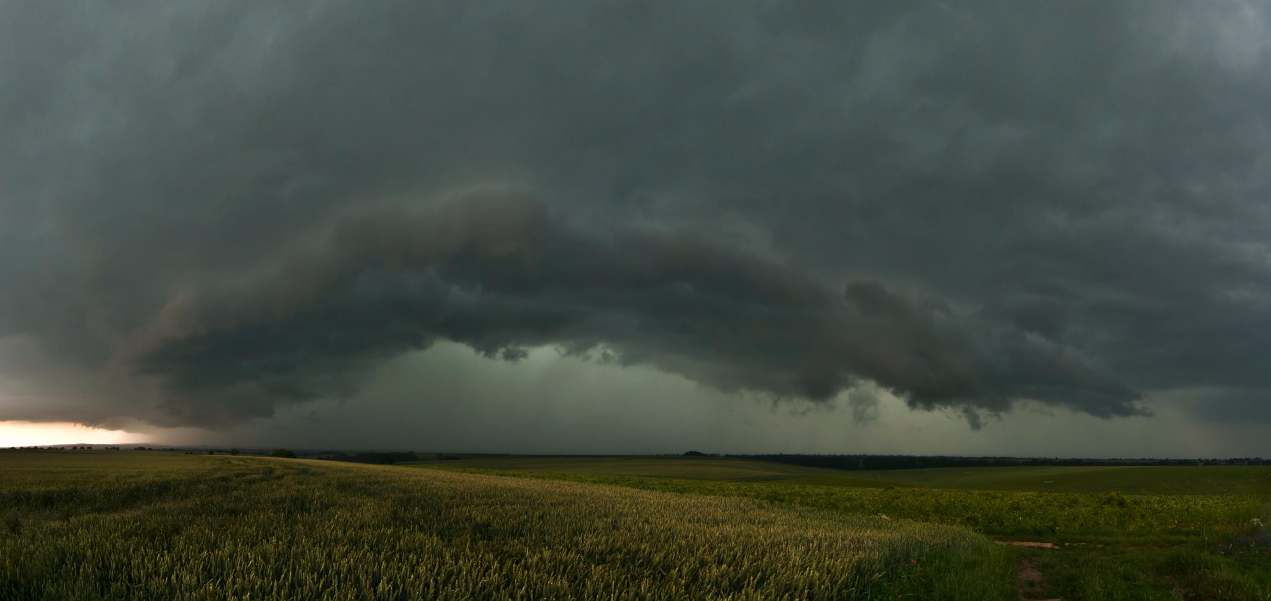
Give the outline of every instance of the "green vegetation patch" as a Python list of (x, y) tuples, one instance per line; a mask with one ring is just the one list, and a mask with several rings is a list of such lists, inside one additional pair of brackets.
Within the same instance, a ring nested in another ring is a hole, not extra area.
[(510, 456), (488, 456), (484, 457), (466, 457), (457, 459), (421, 461), (413, 465), (444, 467), (450, 469), (506, 470), (524, 472), (567, 473), (585, 475), (611, 475), (702, 480), (755, 481), (821, 476), (838, 477), (853, 475), (839, 470), (742, 459), (683, 457), (578, 457), (562, 456), (540, 457)]
[(1096, 540), (1106, 538), (1180, 538), (1193, 537), (1218, 528), (1237, 528), (1262, 512), (1265, 498), (1255, 495), (1124, 495), (1120, 493), (1053, 493), (912, 488), (862, 488), (797, 484), (786, 482), (727, 482), (618, 476), (598, 476), (520, 472), (493, 472), (498, 474), (616, 485), (639, 489), (700, 495), (740, 497), (828, 510), (851, 515), (880, 516), (969, 527), (983, 533), (998, 536), (1052, 540)]
[(1271, 495), (1271, 466), (1131, 466), (1119, 467), (1097, 466), (1033, 466), (1017, 467), (946, 468), (895, 470), (860, 473), (900, 484), (929, 487), (986, 490), (1093, 493), (1118, 491), (1127, 494), (1156, 495)]
[(714, 457), (575, 457), (476, 456), (450, 460), (434, 460), (415, 463), (421, 466), (584, 475), (601, 475), (729, 481), (785, 481), (791, 484), (804, 484), (885, 488), (908, 486), (978, 490), (1090, 493), (1119, 493), (1141, 495), (1271, 495), (1271, 466), (1046, 466), (947, 468), (850, 471), (756, 460)]
[[(889, 580), (887, 591), (876, 598), (958, 599), (963, 598), (1060, 598), (1070, 601), (1136, 601), (1194, 599), (1234, 601), (1271, 601), (1271, 507), (1265, 494), (1123, 494), (1115, 491), (1089, 493), (948, 489), (913, 487), (879, 488), (876, 481), (868, 487), (833, 486), (833, 477), (807, 476), (777, 481), (733, 482), (595, 475), (504, 472), (508, 475), (613, 484), (640, 489), (698, 495), (733, 496), (829, 510), (846, 515), (865, 515), (967, 526), (1003, 540), (1045, 541), (1050, 548), (1024, 547), (976, 548), (955, 556), (938, 555)], [(1239, 469), (1220, 474), (1218, 479), (1238, 480)], [(1002, 583), (1013, 592), (1000, 597)], [(1047, 468), (1013, 468), (1023, 473)], [(1147, 474), (1161, 479), (1166, 473)]]

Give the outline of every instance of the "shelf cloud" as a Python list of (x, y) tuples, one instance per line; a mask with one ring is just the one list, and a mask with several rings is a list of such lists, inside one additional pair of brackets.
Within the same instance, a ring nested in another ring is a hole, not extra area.
[(1076, 353), (1003, 322), (958, 315), (939, 302), (912, 303), (872, 280), (852, 281), (840, 296), (807, 274), (706, 232), (641, 228), (583, 228), (554, 221), (544, 206), (529, 199), (469, 195), (425, 213), (390, 211), (340, 221), (319, 248), (286, 258), (280, 266), (229, 289), (190, 289), (166, 306), (133, 361), (138, 373), (159, 378), (170, 415), (179, 421), (213, 426), (271, 412), (273, 404), (346, 394), (359, 371), (387, 356), (427, 347), (439, 339), (466, 344), (491, 359), (518, 360), (528, 347), (551, 345), (576, 355), (603, 349), (617, 362), (647, 364), (726, 391), (753, 390), (784, 398), (827, 400), (862, 377), (889, 387), (916, 407), (952, 406), (968, 412), (1007, 410), (1014, 398), (1036, 399), (1103, 416), (1137, 414), (1137, 394), (1115, 378), (1085, 365)]
[(1271, 209), (1271, 11), (1257, 3), (1170, 4), (1147, 2), (1018, 5), (897, 1), (883, 5), (735, 3), (415, 3), (387, 1), (314, 3), (188, 2), (9, 4), (0, 15), (0, 418), (228, 428), (322, 399), (354, 399), (377, 366), (443, 341), (466, 345), (492, 361), (517, 361), (543, 346), (599, 364), (649, 368), (720, 391), (790, 402), (845, 403), (862, 425), (872, 423), (878, 401), (866, 388), (888, 390), (915, 411), (949, 411), (976, 428), (1026, 402), (1102, 417), (1144, 420), (1191, 389), (1205, 392), (1182, 405), (1199, 421), (1266, 421), (1271, 379)]

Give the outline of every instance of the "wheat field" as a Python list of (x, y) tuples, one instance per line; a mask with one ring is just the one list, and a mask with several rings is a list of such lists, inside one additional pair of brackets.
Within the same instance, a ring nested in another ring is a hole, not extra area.
[(986, 539), (961, 528), (774, 505), (760, 500), (687, 495), (583, 483), (285, 459), (122, 452), (110, 453), (2, 453), (0, 461), (0, 599), (95, 600), (332, 599), (866, 599), (929, 557), (960, 553), (990, 544)]

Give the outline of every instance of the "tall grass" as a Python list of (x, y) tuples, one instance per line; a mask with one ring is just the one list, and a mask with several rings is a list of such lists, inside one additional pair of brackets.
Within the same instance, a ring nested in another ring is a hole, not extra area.
[(1058, 493), (911, 488), (863, 488), (788, 484), (784, 482), (726, 482), (678, 479), (523, 472), (487, 471), (491, 473), (531, 478), (547, 478), (578, 482), (612, 484), (644, 490), (749, 498), (784, 504), (830, 510), (845, 515), (879, 515), (942, 524), (964, 526), (989, 535), (1009, 537), (1044, 537), (1048, 540), (1098, 540), (1104, 538), (1190, 539), (1216, 530), (1238, 530), (1262, 512), (1267, 497), (1254, 494), (1226, 495), (1125, 495), (1118, 493)]
[(1124, 495), (1116, 492), (1060, 493), (912, 488), (886, 489), (794, 484), (789, 481), (745, 483), (619, 476), (501, 472), (526, 478), (549, 478), (620, 485), (638, 489), (754, 499), (833, 511), (843, 515), (872, 515), (964, 526), (998, 537), (1062, 542), (1060, 549), (1018, 549), (1006, 554), (977, 549), (954, 556), (939, 556), (898, 579), (902, 585), (888, 589), (909, 598), (936, 599), (991, 598), (999, 584), (1014, 577), (1009, 557), (1025, 557), (1045, 574), (1045, 594), (1030, 595), (1074, 601), (1154, 601), (1170, 599), (1210, 599), (1228, 601), (1271, 601), (1271, 507), (1265, 494), (1185, 494)]
[[(866, 599), (949, 578), (951, 558), (971, 557), (1001, 573), (1003, 564), (987, 540), (960, 528), (772, 505), (756, 499), (691, 496), (573, 482), (259, 458), (116, 455), (120, 463), (69, 454), (57, 459), (9, 453), (0, 459), (0, 599), (94, 600), (306, 599)], [(960, 582), (965, 591), (945, 598), (1010, 598), (1011, 590), (1000, 585), (1006, 574), (995, 583)], [(947, 565), (943, 572), (921, 571), (927, 566)]]

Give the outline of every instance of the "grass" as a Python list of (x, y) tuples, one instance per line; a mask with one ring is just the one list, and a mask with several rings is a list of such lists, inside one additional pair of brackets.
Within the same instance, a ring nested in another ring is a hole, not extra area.
[[(850, 472), (714, 458), (478, 458), (421, 463), (425, 469), (248, 457), (125, 452), (0, 453), (0, 599), (544, 599), (842, 599), (1013, 600), (1021, 597), (1081, 600), (1176, 600), (1271, 601), (1271, 529), (1271, 504), (1255, 468), (1001, 468)], [(1055, 550), (992, 545), (990, 539), (1058, 542)], [(1024, 585), (1016, 578), (1026, 566), (1041, 579)], [(518, 471), (491, 472), (478, 467), (519, 467)]]
[[(1176, 600), (1271, 601), (1271, 532), (1263, 524), (1271, 523), (1271, 494), (1259, 478), (1270, 470), (1264, 466), (1062, 468), (1054, 467), (911, 470), (891, 472), (839, 472), (844, 476), (797, 474), (761, 481), (730, 481), (603, 474), (609, 459), (573, 459), (559, 463), (571, 472), (497, 472), (508, 475), (616, 485), (645, 490), (754, 499), (820, 509), (844, 515), (872, 515), (967, 527), (998, 539), (1059, 543), (1056, 549), (1010, 549), (1016, 567), (1032, 566), (1046, 576), (1031, 597), (1073, 600)], [(975, 577), (998, 583), (992, 567), (1002, 565), (999, 557), (988, 558)], [(907, 597), (927, 598), (952, 584), (928, 585), (910, 592)], [(927, 573), (964, 569), (976, 563), (972, 552), (954, 569), (932, 564)], [(867, 480), (870, 486), (842, 485), (854, 479)]]
[(1271, 495), (1271, 466), (1041, 466), (1033, 467), (940, 468), (934, 469), (896, 470), (875, 473), (888, 481), (915, 486), (985, 490), (1092, 493), (1117, 491), (1125, 494), (1156, 495), (1237, 495), (1253, 494)]
[(1012, 555), (964, 528), (769, 503), (759, 499), (679, 494), (592, 483), (283, 459), (143, 453), (9, 453), (0, 456), (0, 599), (96, 600), (101, 599), (875, 599), (1013, 599)]
[(916, 488), (860, 488), (789, 483), (785, 481), (740, 482), (533, 472), (491, 471), (500, 475), (613, 485), (645, 490), (711, 496), (739, 497), (833, 511), (844, 514), (878, 516), (969, 527), (985, 534), (1016, 539), (1076, 542), (1099, 542), (1134, 539), (1144, 542), (1163, 542), (1189, 540), (1218, 528), (1236, 529), (1261, 511), (1265, 500), (1256, 495), (1123, 495), (1119, 493), (1049, 493)]
[(477, 456), (454, 460), (417, 462), (421, 465), (454, 468), (558, 473), (582, 475), (607, 475), (733, 481), (781, 481), (792, 484), (862, 487), (912, 486), (953, 489), (1085, 493), (1111, 493), (1151, 495), (1271, 495), (1271, 466), (1061, 466), (948, 468), (860, 471), (847, 471), (732, 458), (652, 457), (552, 457)]
[(416, 462), (410, 465), (438, 466), (453, 469), (473, 469), (580, 474), (585, 475), (610, 475), (732, 481), (757, 481), (812, 477), (842, 477), (844, 471), (760, 461), (720, 458), (674, 457), (567, 457), (477, 456), (453, 460), (436, 460)]

